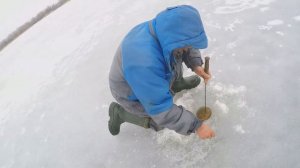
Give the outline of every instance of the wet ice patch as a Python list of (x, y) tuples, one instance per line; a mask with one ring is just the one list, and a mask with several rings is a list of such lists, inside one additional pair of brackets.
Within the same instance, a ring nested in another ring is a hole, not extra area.
[(214, 13), (219, 14), (225, 14), (241, 12), (248, 9), (253, 8), (264, 5), (267, 5), (271, 3), (276, 0), (225, 0), (225, 4), (224, 6), (220, 6), (215, 9)]

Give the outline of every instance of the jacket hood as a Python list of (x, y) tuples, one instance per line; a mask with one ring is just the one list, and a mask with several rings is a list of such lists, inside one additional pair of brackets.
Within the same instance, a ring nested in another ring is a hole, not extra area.
[(199, 12), (194, 7), (186, 5), (182, 5), (180, 6), (170, 7), (163, 11), (159, 13), (153, 21), (154, 30), (161, 46), (163, 50), (163, 54), (166, 61), (170, 64), (170, 57), (174, 49), (179, 48), (186, 47), (190, 47), (198, 49), (202, 49), (207, 48), (208, 42), (200, 16)]

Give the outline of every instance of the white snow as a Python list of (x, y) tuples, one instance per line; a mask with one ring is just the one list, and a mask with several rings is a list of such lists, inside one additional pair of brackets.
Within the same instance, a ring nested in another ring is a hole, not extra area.
[(271, 9), (268, 7), (263, 7), (261, 8), (260, 9), (261, 12), (265, 12)]
[(258, 29), (263, 30), (271, 30), (272, 26), (268, 25), (269, 26), (264, 25), (260, 25), (259, 27), (258, 25)]
[(276, 35), (277, 34), (281, 36), (282, 36), (286, 35), (284, 33), (280, 31), (276, 31)]
[[(289, 21), (273, 18), (291, 18), (290, 14), (298, 14), (297, 0), (280, 1), (272, 0), (250, 0), (202, 1), (192, 0), (187, 2), (201, 11), (202, 19), (209, 39), (209, 48), (201, 52), (211, 56), (211, 72), (213, 77), (207, 86), (207, 104), (213, 111), (212, 118), (205, 122), (215, 130), (217, 136), (210, 140), (201, 140), (194, 134), (183, 136), (167, 129), (157, 132), (145, 129), (126, 123), (122, 125), (120, 135), (111, 137), (107, 127), (109, 103), (113, 101), (108, 85), (108, 73), (113, 56), (121, 40), (132, 27), (141, 22), (151, 19), (160, 11), (169, 6), (183, 3), (182, 1), (164, 0), (142, 1), (134, 0), (129, 3), (125, 1), (72, 0), (62, 7), (38, 23), (0, 52), (0, 168), (51, 167), (93, 168), (142, 167), (148, 168), (155, 167), (202, 167), (206, 168), (225, 167), (300, 167), (298, 159), (300, 151), (299, 140), (300, 134), (299, 92), (300, 80), (295, 78), (299, 73), (299, 24), (279, 26)], [(34, 0), (18, 1), (0, 1), (0, 37), (4, 37), (53, 1), (38, 1)], [(200, 107), (204, 106), (204, 86), (203, 81), (197, 88), (177, 94), (174, 101), (194, 113)], [(275, 8), (284, 2), (290, 13), (284, 13), (285, 9)], [(295, 21), (299, 20), (299, 16), (292, 15)], [(192, 74), (191, 70), (186, 70), (185, 74)]]
[(223, 92), (225, 92), (231, 95), (236, 94), (240, 94), (241, 92), (245, 92), (246, 91), (246, 87), (245, 86), (241, 86), (237, 87), (237, 88), (231, 85)]
[(241, 134), (244, 134), (245, 132), (245, 131), (242, 126), (243, 125), (237, 125), (235, 126), (234, 127), (235, 131)]
[(237, 19), (236, 19), (231, 23), (230, 23), (226, 26), (224, 28), (225, 31), (231, 31), (231, 32), (235, 31), (236, 25), (244, 23), (242, 22), (244, 21)]
[(109, 105), (107, 104), (103, 104), (101, 107), (104, 109), (108, 109)]
[(220, 83), (218, 83), (214, 85), (214, 89), (218, 91), (222, 91), (223, 88)]
[(276, 19), (275, 20), (271, 20), (267, 22), (267, 25), (272, 26), (282, 25), (284, 22), (282, 20)]
[(225, 5), (223, 6), (218, 6), (215, 11), (216, 14), (225, 14), (236, 13), (241, 12), (245, 10), (257, 7), (264, 5), (268, 5), (276, 0), (225, 0)]
[(227, 114), (229, 110), (225, 103), (223, 103), (218, 100), (215, 102), (216, 106), (218, 106), (220, 108), (221, 112)]
[(278, 26), (284, 24), (284, 21), (277, 19), (273, 19), (275, 20), (271, 20), (267, 21), (267, 24), (265, 25), (260, 25), (259, 24), (258, 29), (263, 30), (271, 30), (274, 26)]
[(295, 21), (300, 21), (300, 15), (296, 16), (293, 18)]
[(236, 43), (237, 42), (231, 42), (227, 44), (227, 48), (229, 49), (233, 49), (237, 46)]

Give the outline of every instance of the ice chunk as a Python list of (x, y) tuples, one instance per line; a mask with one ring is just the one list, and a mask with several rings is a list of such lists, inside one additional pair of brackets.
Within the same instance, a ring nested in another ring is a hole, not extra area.
[(227, 114), (229, 110), (229, 109), (226, 104), (218, 100), (214, 103), (220, 108), (220, 110), (225, 114)]

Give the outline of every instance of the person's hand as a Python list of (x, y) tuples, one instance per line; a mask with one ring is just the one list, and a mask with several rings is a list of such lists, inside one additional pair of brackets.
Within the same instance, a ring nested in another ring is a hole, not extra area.
[(211, 75), (209, 71), (206, 76), (205, 74), (204, 78), (203, 76), (204, 80), (204, 82), (206, 85), (211, 78)]
[(208, 126), (207, 125), (203, 123), (197, 130), (197, 132), (196, 132), (198, 136), (202, 139), (206, 139), (214, 137), (215, 135), (214, 131)]
[(204, 68), (203, 68), (200, 66), (199, 66), (195, 68), (194, 71), (196, 74), (204, 79), (205, 84), (207, 84), (210, 79), (211, 79), (211, 75), (209, 71), (207, 72), (209, 73), (205, 73)]

